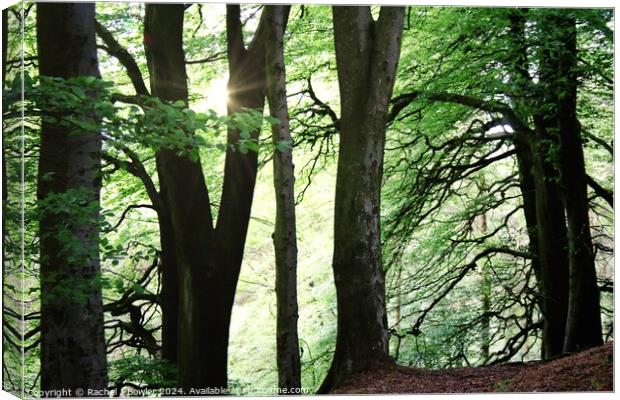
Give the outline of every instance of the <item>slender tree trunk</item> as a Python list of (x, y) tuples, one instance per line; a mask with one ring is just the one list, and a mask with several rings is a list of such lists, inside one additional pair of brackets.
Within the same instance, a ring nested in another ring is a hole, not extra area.
[[(189, 362), (179, 367), (181, 387), (211, 388), (227, 391), (227, 370), (229, 331), (232, 309), (242, 261), (256, 179), (258, 154), (254, 152), (242, 153), (231, 148), (236, 146), (240, 138), (238, 130), (228, 129), (227, 140), (229, 145), (226, 155), (222, 193), (217, 221), (213, 236), (205, 244), (210, 250), (210, 257), (206, 259), (211, 264), (212, 274), (207, 274), (203, 287), (195, 289), (202, 291), (203, 300), (194, 302), (195, 309), (208, 309), (208, 315), (193, 327), (192, 338), (196, 342), (193, 347), (187, 341), (183, 348)], [(229, 72), (228, 90), (229, 94), (228, 115), (234, 114), (248, 108), (263, 111), (265, 96), (265, 59), (261, 32), (263, 24), (262, 17), (251, 44), (246, 48), (243, 44), (239, 5), (227, 5), (227, 33)], [(260, 131), (250, 133), (253, 139), (258, 139)], [(210, 360), (205, 365), (204, 359)]]
[(491, 309), (490, 286), (488, 277), (489, 273), (488, 268), (485, 264), (482, 271), (482, 309), (483, 315), (481, 319), (481, 359), (484, 364), (489, 360), (490, 355), (491, 335), (491, 319), (489, 313)]
[[(256, 178), (258, 153), (250, 151), (245, 154), (229, 146), (226, 155), (222, 194), (216, 228), (219, 260), (229, 294), (227, 296), (231, 308), (243, 256), (243, 252), (248, 228)], [(246, 48), (243, 43), (243, 38), (239, 5), (227, 5), (227, 33), (229, 72), (228, 90), (229, 94), (228, 114), (232, 115), (245, 109), (263, 110), (265, 102), (265, 59), (262, 30), (264, 25), (262, 17), (252, 42)], [(236, 145), (240, 139), (240, 132), (234, 129), (228, 129), (228, 145)], [(252, 139), (258, 139), (260, 131), (251, 132)]]
[[(272, 138), (274, 146), (274, 185), (276, 197), (276, 223), (273, 238), (276, 262), (277, 328), (277, 350), (278, 382), (283, 394), (288, 394), (291, 389), (301, 388), (301, 372), (297, 324), (298, 320), (297, 279), (297, 249), (294, 186), (295, 181), (292, 154), (292, 141), (289, 124), (286, 90), (286, 80), (284, 56), (284, 32), (290, 6), (267, 6), (265, 10), (266, 15), (265, 34), (265, 48), (267, 88), (267, 95), (271, 116), (278, 119), (280, 123), (272, 125)], [(283, 142), (288, 143), (287, 148), (277, 149), (278, 144)]]
[[(76, 389), (104, 389), (107, 384), (106, 357), (101, 290), (94, 280), (100, 275), (99, 254), (99, 202), (101, 183), (101, 137), (99, 133), (86, 132), (71, 134), (68, 128), (44, 120), (42, 124), (38, 178), (38, 198), (40, 202), (53, 202), (58, 195), (66, 194), (79, 202), (79, 210), (57, 211), (50, 207), (43, 208), (39, 226), (40, 242), (41, 310), (41, 390), (73, 389), (72, 396), (81, 395)], [(99, 76), (95, 36), (95, 3), (37, 3), (37, 37), (40, 75), (67, 78), (82, 76)], [(75, 251), (75, 241), (79, 244), (80, 252)]]
[[(486, 263), (482, 266), (481, 273), (481, 279), (480, 286), (482, 309), (482, 316), (480, 321), (481, 329), (481, 359), (483, 364), (489, 360), (490, 354), (490, 348), (492, 335), (491, 328), (491, 320), (490, 316), (491, 306), (491, 294), (492, 288), (489, 268)], [(478, 231), (482, 235), (487, 234), (487, 227), (488, 229), (486, 213), (483, 213), (477, 216), (475, 220), (475, 225)]]
[[(542, 283), (541, 270), (539, 256), (537, 225), (536, 216), (536, 188), (534, 178), (532, 171), (534, 166), (531, 145), (528, 137), (521, 133), (517, 133), (518, 137), (515, 141), (516, 155), (519, 174), (519, 185), (522, 196), (525, 222), (529, 241), (528, 245), (529, 251), (532, 256), (531, 265), (537, 283), (537, 287), (542, 288)], [(542, 298), (540, 304), (542, 308)]]
[(559, 164), (562, 195), (568, 223), (569, 276), (569, 293), (568, 312), (564, 350), (568, 352), (602, 344), (602, 335), (600, 314), (599, 295), (596, 278), (595, 262), (591, 236), (588, 211), (587, 183), (584, 156), (581, 137), (581, 128), (577, 118), (577, 32), (575, 18), (563, 14), (550, 16), (549, 22), (554, 24), (554, 33), (558, 36), (552, 38), (554, 52), (547, 53), (547, 66), (555, 86), (552, 92), (557, 111), (555, 128), (559, 138)]
[(318, 393), (326, 393), (343, 382), (348, 374), (367, 368), (373, 363), (388, 360), (388, 340), (384, 277), (381, 255), (380, 197), (388, 103), (392, 92), (399, 55), (405, 8), (395, 7), (382, 7), (378, 21), (374, 23), (369, 7), (348, 7), (334, 6), (333, 10), (336, 56), (341, 103), (341, 124), (335, 207), (334, 255), (333, 266), (337, 295), (338, 324), (336, 349), (331, 368)]

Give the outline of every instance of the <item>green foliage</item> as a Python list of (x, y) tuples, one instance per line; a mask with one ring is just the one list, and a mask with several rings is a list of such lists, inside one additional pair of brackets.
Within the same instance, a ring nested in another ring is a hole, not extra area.
[[(579, 116), (605, 136), (611, 121), (608, 104), (610, 68), (610, 17), (607, 10), (506, 9), (416, 7), (411, 9), (412, 23), (403, 38), (403, 48), (395, 94), (422, 93), (403, 109), (390, 127), (385, 164), (385, 182), (382, 196), (384, 245), (392, 334), (391, 351), (402, 361), (413, 365), (438, 368), (489, 362), (482, 345), (490, 337), (490, 357), (524, 359), (539, 356), (533, 349), (540, 344), (537, 331), (528, 334), (518, 345), (503, 347), (521, 327), (540, 317), (536, 307), (536, 286), (528, 260), (501, 253), (489, 255), (477, 261), (477, 267), (456, 280), (463, 268), (486, 249), (499, 248), (517, 249), (527, 254), (528, 238), (520, 208), (516, 163), (511, 156), (483, 166), (484, 161), (511, 149), (511, 142), (484, 137), (499, 130), (489, 130), (483, 126), (499, 116), (494, 113), (453, 102), (438, 102), (424, 92), (461, 95), (487, 102), (500, 102), (513, 108), (525, 124), (531, 124), (534, 112), (544, 115), (557, 110), (553, 100), (566, 94), (566, 82), (549, 82), (544, 79), (551, 71), (541, 70), (541, 58), (560, 56), (546, 54), (550, 44), (563, 28), (548, 22), (551, 17), (568, 14), (577, 18), (579, 50)], [(602, 167), (601, 161), (610, 155), (597, 140), (586, 153), (586, 162)], [(546, 160), (557, 167), (559, 161), (557, 141), (538, 143)], [(527, 18), (521, 43), (514, 40), (514, 16)], [(604, 238), (612, 234), (611, 225), (602, 221), (598, 230)], [(449, 282), (456, 282), (446, 295), (425, 314), (432, 300), (446, 292)], [(514, 70), (523, 64), (533, 80), (525, 79)], [(516, 59), (520, 43), (527, 49), (525, 61)], [(476, 227), (481, 216), (489, 223), (485, 232)], [(605, 271), (606, 257), (599, 254), (599, 271)], [(484, 312), (490, 313), (490, 330), (484, 326), (489, 322), (479, 316)], [(590, 120), (591, 115), (599, 115), (605, 122)], [(601, 178), (605, 180), (613, 175), (608, 169)], [(421, 325), (414, 325), (424, 315)], [(608, 212), (597, 211), (601, 217)]]
[[(25, 73), (24, 86), (26, 102), (26, 118), (40, 117), (43, 123), (48, 123), (69, 129), (70, 134), (78, 134), (103, 132), (107, 145), (117, 150), (129, 145), (139, 145), (156, 151), (163, 149), (175, 151), (180, 156), (188, 156), (193, 162), (198, 161), (200, 148), (207, 147), (225, 149), (224, 145), (215, 140), (223, 128), (238, 130), (241, 137), (234, 147), (243, 153), (250, 151), (258, 152), (258, 141), (250, 135), (262, 126), (263, 120), (275, 123), (269, 116), (264, 118), (261, 111), (248, 109), (230, 116), (218, 116), (212, 109), (202, 114), (191, 109), (182, 101), (164, 102), (157, 98), (144, 96), (136, 98), (137, 105), (118, 104), (110, 90), (115, 84), (90, 77), (80, 77), (67, 79), (44, 77), (32, 79)], [(14, 87), (19, 87), (20, 82), (16, 77)]]
[(153, 389), (175, 387), (176, 366), (164, 360), (151, 358), (138, 354), (113, 361), (109, 364), (109, 378), (110, 382), (117, 385), (127, 383), (129, 383), (140, 386), (145, 386)]

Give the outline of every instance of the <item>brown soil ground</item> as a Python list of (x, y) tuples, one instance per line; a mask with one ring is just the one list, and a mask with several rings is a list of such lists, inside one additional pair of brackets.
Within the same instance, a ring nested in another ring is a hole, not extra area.
[(412, 393), (455, 393), (490, 392), (516, 392), (613, 391), (613, 341), (602, 346), (547, 361), (534, 361), (523, 363), (512, 363), (485, 367), (442, 370), (427, 370), (395, 365), (376, 367), (350, 377), (344, 384), (331, 393), (343, 394)]

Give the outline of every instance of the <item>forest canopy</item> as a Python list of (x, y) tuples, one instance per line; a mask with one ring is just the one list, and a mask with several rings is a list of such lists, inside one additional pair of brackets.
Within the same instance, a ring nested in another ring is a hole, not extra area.
[(612, 8), (564, 8), (278, 5), (23, 2), (3, 11), (3, 389), (21, 397), (48, 397), (66, 389), (70, 396), (330, 393), (355, 374), (377, 365), (395, 364), (426, 369), (488, 366), (520, 361), (548, 360), (614, 341), (614, 167), (614, 13)]

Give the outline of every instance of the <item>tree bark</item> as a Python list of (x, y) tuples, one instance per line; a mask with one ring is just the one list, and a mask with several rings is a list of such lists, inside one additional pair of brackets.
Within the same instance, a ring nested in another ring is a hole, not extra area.
[[(224, 279), (228, 286), (230, 307), (232, 306), (237, 280), (240, 269), (249, 221), (257, 170), (258, 153), (251, 151), (244, 154), (233, 148), (240, 139), (240, 132), (234, 129), (228, 129), (227, 138), (229, 145), (226, 154), (223, 187), (216, 229), (221, 268), (226, 271)], [(229, 79), (227, 87), (229, 92), (228, 111), (229, 116), (246, 108), (262, 111), (265, 103), (265, 60), (263, 40), (261, 32), (264, 25), (263, 16), (252, 41), (246, 48), (243, 43), (239, 5), (227, 5), (227, 50), (229, 65)], [(260, 130), (251, 133), (252, 139), (258, 139)]]
[[(541, 297), (540, 306), (543, 317), (543, 329), (542, 358), (546, 359), (562, 354), (568, 305), (568, 262), (566, 222), (558, 184), (558, 175), (548, 157), (548, 152), (558, 143), (549, 133), (545, 119), (539, 115), (534, 115), (534, 130), (517, 129), (514, 142), (516, 150), (524, 208), (524, 213), (530, 241), (530, 251), (535, 256), (532, 262), (532, 266), (536, 275)], [(512, 39), (514, 66), (513, 77), (516, 87), (526, 91), (525, 97), (533, 97), (528, 88), (533, 84), (529, 71), (525, 30), (528, 10), (515, 10), (510, 16), (510, 30)], [(533, 105), (529, 104), (522, 108), (528, 110)], [(517, 99), (517, 107), (524, 106)]]
[[(224, 393), (227, 389), (227, 352), (230, 320), (248, 226), (257, 168), (257, 154), (253, 152), (243, 154), (230, 148), (239, 142), (239, 132), (228, 129), (229, 148), (226, 155), (224, 180), (217, 225), (214, 229), (208, 192), (199, 160), (194, 161), (171, 150), (161, 149), (157, 155), (157, 166), (163, 197), (171, 216), (179, 275), (178, 365), (178, 383), (185, 395), (200, 394), (199, 388)], [(182, 39), (184, 5), (147, 4), (146, 8), (145, 29), (145, 42), (151, 81), (151, 93), (165, 101), (187, 100), (187, 82)], [(229, 47), (230, 97), (228, 108), (230, 114), (249, 108), (262, 110), (264, 106), (264, 54), (260, 37), (261, 23), (253, 41), (247, 49), (243, 44), (239, 6), (227, 6), (227, 27)], [(259, 131), (251, 133), (253, 138), (258, 138)]]
[[(266, 16), (265, 33), (265, 55), (267, 86), (267, 95), (271, 116), (278, 119), (280, 123), (272, 125), (272, 140), (275, 148), (273, 161), (274, 165), (274, 185), (276, 197), (276, 220), (273, 238), (276, 262), (277, 330), (277, 349), (278, 383), (282, 394), (299, 394), (294, 389), (301, 388), (301, 372), (297, 324), (298, 320), (297, 279), (297, 248), (294, 185), (295, 181), (292, 154), (292, 139), (289, 127), (289, 117), (287, 104), (284, 53), (284, 33), (290, 6), (267, 6), (265, 10)], [(278, 149), (278, 143), (287, 142), (287, 147)]]
[[(76, 210), (60, 211), (43, 207), (39, 223), (40, 245), (41, 307), (41, 390), (72, 389), (71, 396), (88, 395), (79, 393), (77, 389), (103, 389), (107, 387), (106, 350), (104, 337), (102, 296), (100, 287), (94, 281), (100, 274), (99, 251), (99, 202), (101, 183), (101, 134), (91, 132), (71, 133), (68, 128), (44, 120), (42, 124), (37, 195), (39, 202), (50, 201), (57, 195), (66, 194), (79, 202), (80, 213)], [(99, 77), (95, 35), (95, 5), (91, 3), (37, 3), (37, 37), (40, 75), (67, 78), (82, 76)], [(61, 239), (62, 231), (68, 228), (68, 238)], [(69, 245), (78, 243), (79, 250)]]
[(577, 31), (575, 18), (568, 14), (551, 14), (546, 21), (553, 24), (554, 28), (551, 33), (551, 51), (544, 53), (542, 70), (548, 69), (548, 78), (553, 86), (549, 103), (555, 106), (554, 124), (553, 128), (559, 139), (559, 173), (562, 197), (566, 213), (568, 229), (569, 279), (569, 296), (564, 351), (571, 352), (602, 344), (602, 335), (599, 298), (596, 276), (595, 262), (588, 214), (587, 179), (581, 136), (581, 129), (577, 116)]
[[(199, 159), (195, 162), (171, 149), (160, 149), (156, 156), (157, 171), (160, 178), (160, 191), (162, 200), (170, 212), (170, 219), (160, 217), (160, 229), (162, 248), (176, 247), (177, 272), (163, 260), (162, 281), (162, 299), (165, 305), (174, 305), (175, 289), (179, 289), (178, 298), (179, 315), (176, 319), (172, 313), (165, 311), (164, 321), (170, 327), (163, 332), (169, 337), (167, 351), (170, 357), (175, 353), (171, 346), (176, 335), (179, 386), (187, 389), (199, 386), (187, 383), (202, 371), (209, 370), (201, 364), (212, 365), (215, 361), (207, 351), (209, 336), (198, 337), (194, 332), (211, 323), (206, 298), (211, 295), (205, 281), (214, 271), (212, 259), (213, 251), (207, 244), (212, 243), (214, 234), (209, 197)], [(151, 77), (151, 93), (162, 100), (171, 102), (181, 100), (188, 103), (188, 92), (182, 39), (184, 8), (183, 4), (146, 4), (145, 29), (147, 60)], [(172, 331), (176, 325), (178, 332)], [(179, 283), (174, 284), (175, 277)]]
[(382, 7), (378, 21), (374, 22), (369, 7), (348, 7), (334, 6), (333, 10), (336, 56), (341, 104), (341, 123), (335, 206), (335, 223), (333, 268), (337, 294), (338, 325), (335, 355), (331, 367), (318, 393), (326, 393), (340, 384), (347, 375), (366, 368), (373, 363), (388, 360), (388, 340), (384, 277), (381, 254), (380, 197), (388, 104), (392, 92), (399, 55), (404, 18), (404, 7)]
[(148, 88), (147, 89), (139, 67), (137, 63), (130, 53), (126, 49), (122, 47), (109, 31), (100, 23), (96, 20), (96, 32), (97, 34), (105, 44), (107, 52), (118, 60), (124, 66), (128, 76), (130, 79), (137, 95), (149, 96)]
[(160, 301), (162, 312), (162, 358), (172, 363), (176, 363), (178, 358), (179, 298), (179, 268), (177, 263), (176, 250), (176, 243), (172, 221), (167, 200), (165, 200), (166, 192), (165, 184), (160, 183), (160, 191), (162, 199), (161, 206), (157, 211), (160, 236), (160, 244), (161, 248), (160, 263), (161, 284)]
[(549, 358), (562, 353), (566, 324), (568, 301), (568, 262), (566, 221), (560, 191), (557, 182), (558, 176), (553, 166), (547, 161), (547, 156), (551, 139), (545, 128), (538, 122), (536, 129), (533, 172), (536, 191), (536, 213), (539, 259), (541, 270), (543, 305), (544, 357)]
[[(481, 339), (481, 355), (480, 359), (483, 365), (487, 363), (490, 357), (490, 351), (492, 335), (491, 324), (491, 295), (492, 291), (491, 272), (487, 263), (484, 263), (481, 269), (479, 289), (481, 293), (482, 316), (480, 320), (481, 330), (480, 341)], [(488, 233), (487, 217), (485, 211), (474, 218), (474, 226), (477, 230), (477, 233), (483, 236)], [(481, 190), (484, 190), (484, 179), (482, 179)]]
[[(542, 358), (546, 359), (562, 354), (568, 302), (568, 262), (566, 250), (566, 232), (564, 212), (559, 195), (559, 189), (556, 182), (557, 178), (552, 168), (545, 159), (544, 137), (547, 135), (542, 131), (542, 138), (534, 139), (521, 135), (515, 142), (520, 175), (520, 185), (523, 198), (524, 212), (530, 243), (530, 251), (534, 256), (532, 267), (536, 276), (541, 297), (540, 304), (543, 317), (543, 331)], [(533, 150), (534, 143), (538, 143), (537, 149)]]

